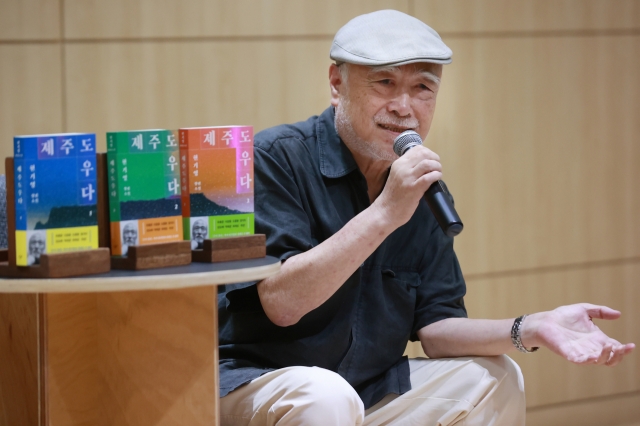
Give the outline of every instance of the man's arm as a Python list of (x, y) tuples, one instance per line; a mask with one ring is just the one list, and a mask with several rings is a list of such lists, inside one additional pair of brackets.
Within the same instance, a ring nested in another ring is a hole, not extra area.
[(302, 316), (319, 306), (338, 290), (349, 277), (384, 240), (390, 233), (377, 206), (372, 205), (349, 222), (337, 233), (311, 250), (291, 257), (283, 264), (279, 273), (258, 283), (258, 294), (266, 314), (273, 323), (280, 326), (288, 326), (297, 323)]
[[(620, 318), (620, 312), (606, 307), (583, 303), (556, 308), (555, 310), (528, 315), (525, 319), (521, 332), (521, 340), (525, 348), (544, 347), (572, 362), (579, 364), (604, 364), (614, 366), (636, 347), (633, 343), (623, 344), (607, 336), (593, 323), (592, 318), (611, 320)], [(419, 330), (418, 335), (425, 353), (431, 358), (470, 356), (489, 356), (505, 354), (515, 349), (511, 341), (511, 328), (515, 319), (493, 320), (458, 318), (449, 318), (429, 325)]]
[(430, 185), (441, 177), (439, 157), (427, 148), (413, 149), (394, 162), (383, 191), (370, 206), (351, 220), (339, 231), (312, 249), (291, 257), (283, 264), (279, 273), (258, 283), (257, 288), (262, 306), (269, 319), (276, 325), (287, 326), (297, 323), (305, 314), (318, 307), (333, 295), (392, 232), (410, 219), (417, 207), (419, 201)]

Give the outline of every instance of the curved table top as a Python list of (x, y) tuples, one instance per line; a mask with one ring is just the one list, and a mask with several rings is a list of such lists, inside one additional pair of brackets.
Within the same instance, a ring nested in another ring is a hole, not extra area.
[(261, 280), (277, 273), (280, 269), (280, 261), (276, 258), (268, 256), (264, 258), (215, 263), (193, 263), (183, 266), (136, 271), (114, 270), (104, 274), (67, 278), (44, 279), (6, 278), (0, 278), (0, 293), (75, 293), (175, 289), (200, 286), (218, 285)]

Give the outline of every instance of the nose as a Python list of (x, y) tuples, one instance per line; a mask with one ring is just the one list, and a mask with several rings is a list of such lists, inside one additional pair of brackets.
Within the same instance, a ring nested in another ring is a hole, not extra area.
[(400, 93), (387, 105), (387, 110), (396, 114), (400, 117), (410, 117), (412, 112), (411, 107), (411, 99), (408, 93)]

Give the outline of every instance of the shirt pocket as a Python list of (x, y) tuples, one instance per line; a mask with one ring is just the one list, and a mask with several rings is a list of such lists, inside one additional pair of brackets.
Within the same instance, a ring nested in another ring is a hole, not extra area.
[(382, 278), (383, 282), (386, 282), (391, 285), (396, 285), (406, 289), (407, 291), (411, 291), (419, 286), (421, 282), (420, 278), (420, 274), (416, 272), (400, 271), (396, 271), (387, 268), (381, 270)]
[(390, 269), (382, 269), (381, 273), (382, 277), (382, 284), (383, 296), (382, 301), (386, 327), (392, 329), (397, 333), (408, 338), (412, 327), (415, 309), (417, 288), (421, 284), (420, 276), (417, 272), (397, 271)]

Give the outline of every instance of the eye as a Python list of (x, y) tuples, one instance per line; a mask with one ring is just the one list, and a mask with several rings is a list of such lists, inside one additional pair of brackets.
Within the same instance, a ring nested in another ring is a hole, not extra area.
[(383, 85), (390, 85), (392, 83), (391, 79), (382, 79), (377, 82)]
[(419, 86), (420, 90), (424, 90), (433, 91), (432, 89), (425, 84), (419, 84)]

